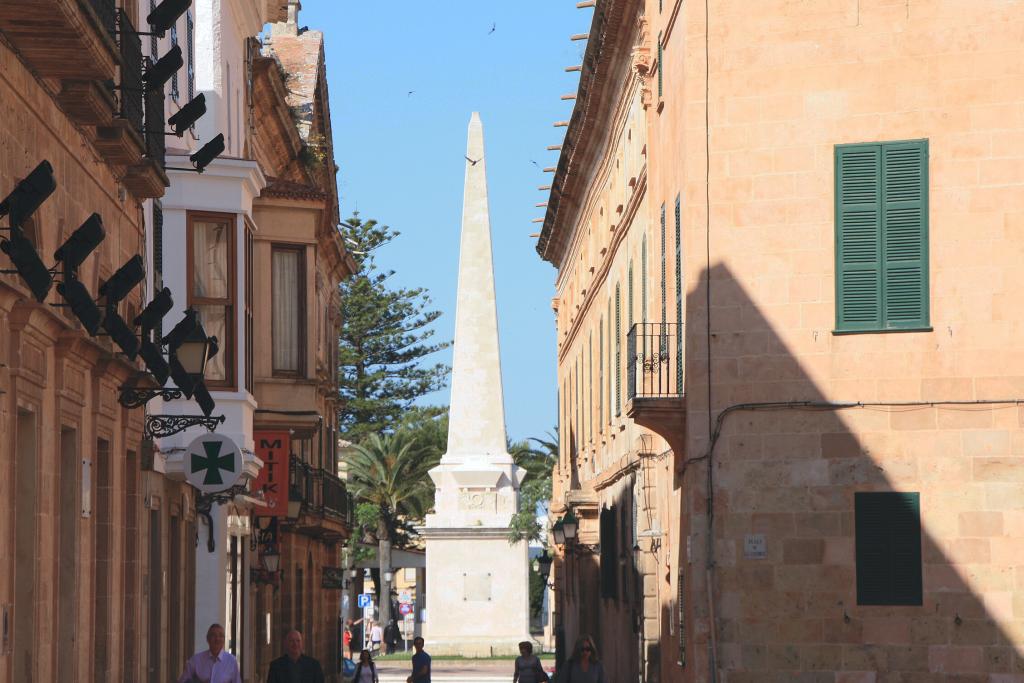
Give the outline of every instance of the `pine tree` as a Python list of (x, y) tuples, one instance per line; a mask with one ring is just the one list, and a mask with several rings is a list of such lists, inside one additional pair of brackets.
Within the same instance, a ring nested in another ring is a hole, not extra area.
[(359, 272), (341, 284), (341, 304), (342, 324), (339, 342), (339, 391), (340, 395), (339, 428), (343, 438), (358, 444), (368, 435), (393, 431), (405, 412), (418, 399), (444, 387), (450, 368), (443, 363), (423, 364), (425, 358), (449, 346), (449, 342), (434, 342), (432, 324), (442, 313), (430, 309), (431, 299), (424, 288), (391, 288), (389, 282), (395, 271), (380, 269), (373, 254), (400, 234), (372, 219), (364, 221), (356, 214), (342, 227), (343, 236), (359, 266)]

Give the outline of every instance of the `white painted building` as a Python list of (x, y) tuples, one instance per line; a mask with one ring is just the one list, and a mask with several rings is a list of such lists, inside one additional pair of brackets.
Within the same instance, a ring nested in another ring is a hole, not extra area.
[[(164, 334), (190, 307), (196, 309), (207, 333), (218, 338), (219, 352), (207, 366), (206, 382), (217, 407), (213, 414), (226, 416), (216, 431), (231, 438), (243, 452), (243, 479), (256, 476), (262, 464), (254, 454), (251, 346), (252, 331), (250, 258), (253, 233), (259, 229), (253, 221), (253, 202), (267, 183), (263, 173), (251, 156), (248, 141), (251, 119), (251, 60), (258, 51), (257, 37), (267, 22), (282, 20), (287, 0), (196, 0), (165, 38), (143, 38), (143, 53), (155, 60), (177, 44), (181, 47), (185, 64), (165, 89), (168, 118), (200, 93), (205, 97), (207, 111), (182, 138), (168, 137), (166, 163), (169, 186), (163, 199), (146, 203), (149, 288), (152, 293), (169, 286), (175, 298), (173, 311), (164, 319)], [(237, 655), (244, 671), (250, 668), (253, 630), (246, 602), (250, 578), (249, 523), (246, 499), (238, 496), (232, 504), (212, 506), (212, 531), (201, 516), (196, 521), (197, 535), (192, 652), (206, 648), (205, 635), (210, 623), (223, 623), (227, 633), (227, 649)], [(205, 429), (195, 426), (179, 434), (157, 440), (153, 468), (175, 479), (184, 479), (185, 446)], [(225, 151), (200, 174), (192, 171), (188, 156), (219, 134), (224, 134)], [(163, 402), (156, 398), (147, 405), (150, 414), (201, 415), (196, 402), (184, 400)], [(155, 3), (141, 0), (138, 17), (145, 17)]]

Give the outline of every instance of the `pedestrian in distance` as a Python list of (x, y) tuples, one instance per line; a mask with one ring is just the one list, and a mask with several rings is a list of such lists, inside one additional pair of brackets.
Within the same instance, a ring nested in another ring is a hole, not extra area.
[(431, 683), (431, 656), (423, 650), (425, 642), (423, 638), (418, 636), (414, 639), (413, 643), (415, 652), (411, 660), (412, 666), (412, 673), (407, 679), (407, 683)]
[(355, 642), (356, 626), (363, 622), (362, 618), (354, 621), (350, 618), (345, 621), (344, 636), (343, 635), (344, 645), (350, 659), (355, 659)]
[(363, 649), (360, 654), (359, 661), (356, 667), (352, 681), (352, 683), (379, 683), (376, 667), (371, 654), (369, 650)]
[(371, 646), (369, 649), (375, 654), (380, 654), (383, 640), (383, 630), (379, 622), (373, 622), (370, 631)]
[(383, 636), (386, 647), (386, 653), (393, 653), (398, 651), (398, 645), (402, 641), (401, 631), (394, 619), (391, 619), (389, 623), (384, 629)]
[(566, 664), (566, 676), (563, 683), (608, 683), (593, 640), (589, 635), (583, 635), (577, 641), (572, 656)]
[(545, 672), (539, 658), (533, 654), (533, 644), (529, 641), (521, 641), (519, 645), (520, 656), (516, 657), (513, 679), (513, 683), (540, 683), (550, 681), (549, 675)]
[(325, 679), (321, 664), (314, 658), (303, 654), (303, 636), (298, 630), (291, 630), (285, 638), (285, 654), (271, 662), (268, 674), (267, 683), (324, 683)]
[(225, 630), (220, 624), (214, 623), (208, 628), (207, 635), (208, 650), (195, 653), (186, 663), (184, 670), (178, 679), (178, 683), (241, 683), (240, 670), (236, 659), (232, 654), (223, 651), (225, 640)]

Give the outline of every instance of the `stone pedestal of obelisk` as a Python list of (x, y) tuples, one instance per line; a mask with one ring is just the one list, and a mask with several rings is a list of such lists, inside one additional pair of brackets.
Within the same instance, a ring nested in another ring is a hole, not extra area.
[(517, 653), (517, 643), (529, 637), (527, 543), (510, 544), (507, 537), (510, 519), (517, 509), (520, 483), (525, 475), (507, 452), (502, 389), (482, 125), (478, 114), (474, 112), (469, 123), (466, 168), (447, 452), (430, 474), (436, 486), (434, 514), (427, 515), (425, 526), (420, 530), (426, 542), (427, 618), (424, 627), (427, 651), (433, 654), (484, 655)]

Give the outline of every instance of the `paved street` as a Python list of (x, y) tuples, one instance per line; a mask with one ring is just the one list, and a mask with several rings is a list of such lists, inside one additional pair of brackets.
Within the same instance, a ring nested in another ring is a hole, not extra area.
[[(501, 661), (434, 661), (432, 679), (433, 683), (486, 683), (512, 680), (512, 660)], [(404, 662), (381, 662), (379, 670), (381, 683), (404, 683), (409, 673), (409, 665)]]

